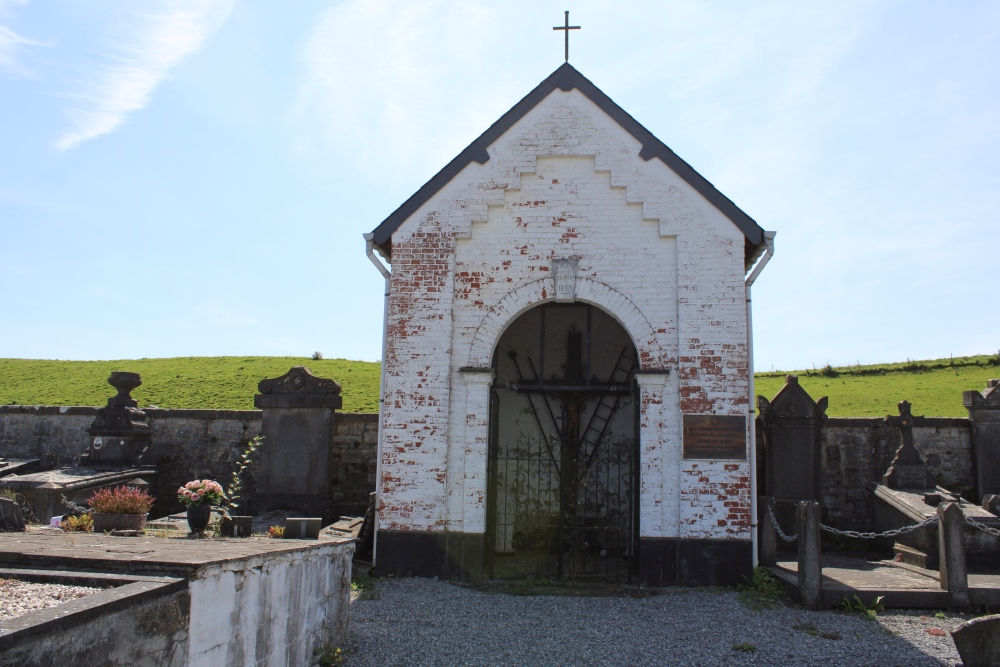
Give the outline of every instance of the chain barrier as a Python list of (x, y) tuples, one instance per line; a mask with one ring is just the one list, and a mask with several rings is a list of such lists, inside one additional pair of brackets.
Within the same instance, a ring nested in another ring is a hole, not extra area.
[(996, 537), (1000, 537), (1000, 528), (991, 527), (979, 522), (971, 517), (965, 515), (965, 522), (986, 533)]
[(868, 539), (873, 539), (881, 537), (893, 537), (911, 532), (937, 522), (939, 517), (932, 515), (921, 522), (917, 524), (889, 530), (880, 533), (855, 531), (851, 530), (840, 530), (820, 523), (821, 529), (830, 533), (841, 536), (853, 538)]
[[(888, 530), (881, 533), (854, 531), (850, 530), (840, 530), (824, 524), (820, 524), (821, 529), (832, 534), (846, 537), (864, 539), (873, 539), (881, 537), (893, 537), (911, 532), (938, 522), (938, 517), (934, 515), (917, 524)], [(794, 542), (799, 538), (797, 534), (790, 536), (783, 532), (774, 514), (772, 506), (767, 505), (768, 514), (778, 536), (786, 542)], [(986, 526), (966, 516), (966, 521), (992, 535), (1000, 535), (1000, 530)]]
[(798, 536), (797, 534), (790, 536), (786, 535), (782, 530), (773, 512), (773, 508), (771, 505), (767, 505), (768, 512), (772, 523), (778, 536), (783, 540), (787, 542), (793, 542), (797, 540)]

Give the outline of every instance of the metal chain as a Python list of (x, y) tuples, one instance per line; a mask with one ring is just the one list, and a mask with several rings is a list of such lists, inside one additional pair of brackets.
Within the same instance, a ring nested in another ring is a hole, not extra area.
[(771, 505), (767, 505), (768, 512), (772, 523), (778, 536), (783, 540), (787, 542), (793, 542), (797, 540), (798, 536), (797, 534), (790, 536), (786, 535), (782, 530), (773, 512), (773, 508)]
[(987, 533), (996, 537), (1000, 537), (1000, 528), (991, 527), (977, 521), (971, 517), (965, 515), (965, 522)]
[(938, 521), (937, 515), (932, 515), (920, 523), (895, 529), (888, 530), (881, 533), (853, 531), (854, 530), (840, 530), (820, 523), (821, 529), (836, 535), (847, 537), (865, 539), (873, 539), (881, 537), (892, 537), (911, 532), (929, 525)]

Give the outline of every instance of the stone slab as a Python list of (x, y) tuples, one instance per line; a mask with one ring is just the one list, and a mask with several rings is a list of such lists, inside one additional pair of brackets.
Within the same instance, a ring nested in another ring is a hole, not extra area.
[(92, 569), (110, 572), (161, 572), (187, 575), (208, 564), (220, 564), (270, 554), (304, 551), (331, 543), (338, 544), (349, 543), (354, 540), (325, 535), (314, 541), (290, 540), (251, 537), (234, 539), (219, 538), (114, 537), (84, 533), (66, 533), (59, 531), (47, 531), (32, 527), (25, 533), (12, 533), (0, 534), (0, 566), (37, 568), (54, 567), (69, 569)]
[[(833, 607), (839, 605), (843, 599), (857, 594), (862, 601), (869, 603), (878, 596), (883, 596), (882, 604), (889, 608), (946, 608), (950, 606), (949, 593), (940, 589), (938, 572), (888, 561), (870, 561), (859, 558), (834, 554), (822, 554), (823, 594), (824, 606)], [(970, 604), (974, 606), (1000, 604), (1000, 574), (969, 574), (968, 579)], [(796, 592), (798, 564), (794, 561), (779, 561), (776, 566), (769, 568), (791, 591)]]

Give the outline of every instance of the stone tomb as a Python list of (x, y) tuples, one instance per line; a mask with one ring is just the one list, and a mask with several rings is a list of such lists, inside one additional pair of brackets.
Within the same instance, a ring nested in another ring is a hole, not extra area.
[(33, 528), (26, 533), (0, 535), (0, 577), (111, 588), (49, 609), (40, 609), (4, 622), (0, 632), (0, 667), (22, 667), (26, 665), (86, 665), (90, 667), (131, 667), (135, 665), (186, 667), (253, 664), (262, 667), (283, 667), (312, 664), (316, 651), (343, 644), (347, 634), (353, 540), (324, 536), (311, 541), (253, 538), (234, 540), (149, 537), (127, 538)]
[[(938, 504), (949, 502), (958, 503), (964, 515), (992, 528), (1000, 528), (1000, 519), (984, 509), (933, 483), (924, 461), (913, 441), (913, 427), (922, 425), (924, 418), (912, 416), (910, 402), (902, 401), (898, 404), (899, 416), (886, 416), (885, 424), (898, 428), (900, 435), (900, 445), (883, 477), (883, 483), (876, 486), (873, 514), (876, 531), (880, 532), (915, 524), (937, 514)], [(937, 523), (932, 523), (926, 527), (900, 535), (893, 546), (896, 557), (907, 563), (930, 569), (938, 569), (940, 562)], [(965, 524), (963, 531), (963, 539), (969, 570), (995, 568), (1000, 554), (1000, 539)]]
[(90, 437), (86, 452), (79, 458), (82, 465), (0, 477), (0, 488), (10, 489), (24, 496), (37, 520), (45, 525), (52, 517), (64, 514), (63, 497), (72, 502), (83, 503), (98, 488), (126, 484), (137, 488), (148, 489), (146, 478), (157, 474), (156, 467), (148, 460), (151, 447), (151, 431), (144, 413), (129, 393), (142, 384), (139, 374), (115, 371), (110, 376), (107, 382), (119, 392), (109, 399), (106, 406), (98, 410), (94, 421), (87, 432)]

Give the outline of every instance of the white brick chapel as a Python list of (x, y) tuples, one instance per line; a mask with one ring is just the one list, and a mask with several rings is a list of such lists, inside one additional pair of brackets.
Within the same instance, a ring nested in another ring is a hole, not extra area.
[(369, 255), (386, 277), (387, 292), (378, 473), (377, 572), (460, 578), (535, 576), (638, 582), (649, 585), (735, 583), (752, 568), (752, 353), (748, 286), (770, 256), (774, 238), (571, 66), (564, 64), (519, 102), (367, 236)]

